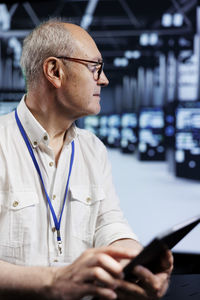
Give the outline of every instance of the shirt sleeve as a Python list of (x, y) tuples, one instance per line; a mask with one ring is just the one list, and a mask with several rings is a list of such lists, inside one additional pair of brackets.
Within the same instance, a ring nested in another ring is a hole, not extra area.
[(95, 243), (94, 247), (99, 247), (107, 245), (117, 240), (122, 239), (128, 238), (138, 240), (137, 236), (133, 232), (127, 222), (122, 212), (119, 204), (119, 200), (115, 190), (112, 178), (111, 165), (108, 159), (107, 151), (105, 146), (100, 142), (101, 151), (100, 158), (100, 169), (102, 173), (102, 187), (104, 191), (105, 195), (105, 199), (101, 201), (96, 226), (94, 243)]

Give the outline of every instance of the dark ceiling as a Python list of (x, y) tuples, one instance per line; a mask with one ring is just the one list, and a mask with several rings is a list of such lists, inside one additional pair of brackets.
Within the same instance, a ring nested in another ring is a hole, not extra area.
[[(180, 37), (185, 37), (189, 42), (191, 48), (193, 37), (196, 31), (196, 11), (198, 0), (88, 0), (78, 0), (34, 1), (25, 2), (21, 1), (17, 3), (14, 1), (8, 0), (6, 3), (11, 16), (11, 31), (18, 36), (22, 38), (29, 30), (33, 28), (42, 21), (52, 17), (61, 17), (65, 20), (71, 21), (77, 24), (81, 24), (88, 30), (95, 40), (104, 57), (106, 70), (111, 73), (116, 70), (112, 63), (115, 57), (123, 57), (126, 50), (138, 50), (143, 51), (143, 61), (147, 52), (147, 57), (152, 56), (152, 51), (168, 51), (169, 47), (175, 48)], [(179, 28), (164, 28), (161, 24), (161, 17), (165, 12), (172, 13), (180, 12), (183, 16), (183, 25)], [(139, 36), (145, 32), (154, 32), (158, 34), (161, 41), (157, 46), (151, 49), (141, 47), (139, 43)], [(170, 46), (165, 42), (172, 40)], [(90, 22), (83, 23), (87, 20), (89, 15)]]

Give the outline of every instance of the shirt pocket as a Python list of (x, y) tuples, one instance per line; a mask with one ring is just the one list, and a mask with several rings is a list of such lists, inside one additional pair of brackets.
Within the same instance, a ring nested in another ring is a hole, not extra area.
[(71, 222), (71, 231), (73, 236), (84, 241), (88, 243), (88, 247), (93, 245), (93, 241), (98, 214), (100, 202), (105, 199), (105, 195), (103, 189), (97, 186), (88, 187), (82, 186), (72, 186), (70, 189), (70, 195), (69, 206)]
[(19, 247), (24, 246), (30, 244), (33, 238), (33, 231), (35, 227), (36, 217), (36, 207), (39, 202), (38, 197), (36, 193), (32, 191), (14, 192), (4, 192), (0, 191), (0, 208), (1, 206), (0, 215), (0, 245), (4, 246), (13, 247)]

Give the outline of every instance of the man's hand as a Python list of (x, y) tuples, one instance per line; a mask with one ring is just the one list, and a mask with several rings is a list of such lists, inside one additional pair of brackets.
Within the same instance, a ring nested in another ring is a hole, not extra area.
[(147, 269), (141, 266), (134, 267), (133, 275), (138, 277), (139, 283), (126, 282), (122, 279), (123, 269), (121, 261), (125, 259), (129, 260), (136, 256), (134, 248), (128, 248), (117, 245), (102, 248), (90, 249), (84, 252), (75, 262), (68, 266), (64, 267), (29, 267), (13, 265), (6, 262), (0, 261), (0, 266), (1, 270), (0, 275), (1, 282), (0, 289), (0, 297), (2, 300), (19, 299), (32, 299), (65, 300), (79, 300), (85, 296), (92, 295), (102, 299), (114, 299), (116, 298), (129, 300), (130, 299), (138, 300), (151, 299), (155, 299), (163, 296), (168, 286), (168, 281), (172, 268), (172, 257), (171, 252), (167, 252), (160, 264), (161, 268), (157, 274), (153, 274)]
[(117, 287), (117, 281), (121, 282), (123, 268), (118, 260), (123, 259), (131, 259), (133, 256), (133, 250), (119, 247), (113, 247), (111, 246), (102, 248), (86, 250), (74, 263), (66, 267), (59, 268), (51, 267), (54, 279), (47, 293), (48, 299), (53, 299), (78, 300), (87, 295), (93, 295), (107, 299), (116, 299), (117, 295), (115, 291)]
[(157, 299), (163, 297), (167, 290), (169, 283), (169, 278), (173, 268), (173, 257), (170, 251), (166, 251), (161, 259), (160, 266), (160, 270), (158, 274), (154, 274), (146, 268), (142, 266), (136, 266), (133, 271), (133, 275), (137, 277), (138, 281), (134, 283), (129, 282), (122, 280), (118, 280), (118, 288), (117, 290), (118, 298), (122, 300), (127, 300), (132, 299), (136, 300)]

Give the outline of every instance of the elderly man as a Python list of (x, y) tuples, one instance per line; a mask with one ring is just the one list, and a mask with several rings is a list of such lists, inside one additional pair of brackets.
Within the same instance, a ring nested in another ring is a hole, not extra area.
[(108, 85), (108, 80), (104, 74), (102, 57), (95, 43), (88, 33), (77, 25), (50, 20), (36, 28), (24, 41), (21, 64), (27, 83), (27, 93), (21, 101), (16, 111), (0, 118), (0, 163), (1, 167), (0, 180), (0, 255), (2, 270), (0, 274), (0, 294), (2, 299), (8, 299), (14, 293), (15, 297), (37, 296), (49, 299), (79, 299), (85, 296), (94, 295), (107, 299), (149, 299), (161, 297), (166, 291), (172, 266), (172, 255), (167, 252), (160, 265), (160, 273), (154, 274), (140, 265), (132, 271), (140, 279), (140, 284), (125, 282), (122, 273), (124, 262), (138, 254), (142, 248), (123, 217), (113, 185), (105, 146), (92, 134), (73, 125), (75, 120), (86, 115), (97, 114), (100, 110), (100, 97), (101, 87)]

